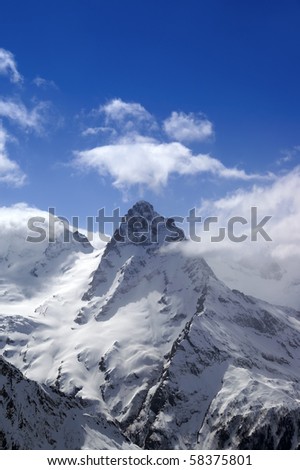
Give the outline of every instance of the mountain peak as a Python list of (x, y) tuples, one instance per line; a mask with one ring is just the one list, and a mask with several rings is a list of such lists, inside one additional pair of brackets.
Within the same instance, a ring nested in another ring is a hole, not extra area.
[(156, 217), (160, 216), (159, 215), (154, 209), (152, 204), (147, 201), (143, 200), (138, 200), (128, 211), (128, 212), (125, 217), (127, 219), (131, 217), (143, 217), (150, 222)]
[(113, 236), (113, 244), (118, 243), (131, 243), (140, 245), (159, 244), (166, 242), (180, 241), (185, 239), (185, 235), (183, 230), (175, 225), (175, 220), (172, 218), (166, 218), (164, 217), (154, 210), (153, 205), (143, 199), (135, 203), (128, 211), (119, 227), (115, 232)]

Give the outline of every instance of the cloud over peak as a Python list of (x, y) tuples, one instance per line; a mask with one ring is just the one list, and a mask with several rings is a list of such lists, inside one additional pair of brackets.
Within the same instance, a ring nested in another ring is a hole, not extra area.
[[(300, 305), (299, 288), (300, 284), (299, 266), (300, 260), (300, 166), (266, 184), (256, 184), (247, 189), (240, 189), (219, 199), (213, 199), (203, 200), (196, 214), (202, 217), (202, 222), (207, 217), (217, 217), (218, 222), (214, 224), (209, 232), (203, 230), (203, 225), (198, 224), (196, 231), (201, 237), (201, 243), (191, 242), (185, 245), (184, 249), (187, 254), (194, 257), (198, 254), (204, 256), (217, 275), (232, 288), (238, 289), (245, 293), (259, 297), (273, 303), (289, 305), (299, 309)], [(212, 242), (211, 237), (219, 234), (219, 227), (228, 227), (228, 222), (236, 217), (242, 217), (248, 222), (244, 225), (237, 221), (234, 226), (233, 230), (235, 237), (246, 233), (247, 239), (240, 243), (235, 243), (226, 236), (220, 243)], [(255, 242), (251, 240), (251, 207), (257, 207), (258, 222), (262, 221), (265, 216), (271, 216), (264, 228), (272, 241), (267, 241), (260, 235)]]

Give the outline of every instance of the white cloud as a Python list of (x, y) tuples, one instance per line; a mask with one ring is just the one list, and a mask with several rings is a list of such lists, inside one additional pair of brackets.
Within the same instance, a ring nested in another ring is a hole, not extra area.
[(101, 176), (110, 175), (116, 188), (126, 192), (131, 186), (137, 185), (157, 191), (167, 185), (170, 175), (194, 175), (202, 173), (209, 173), (217, 177), (229, 179), (238, 179), (246, 181), (256, 179), (271, 179), (273, 175), (248, 174), (243, 170), (235, 168), (227, 168), (218, 160), (207, 154), (194, 154), (189, 147), (178, 141), (180, 131), (182, 140), (199, 140), (212, 134), (212, 124), (203, 117), (197, 117), (193, 114), (173, 113), (169, 119), (164, 122), (164, 127), (170, 129), (170, 137), (173, 131), (176, 141), (170, 142), (165, 142), (160, 139), (160, 131), (154, 118), (140, 103), (127, 103), (119, 99), (114, 99), (98, 109), (98, 115), (104, 113), (105, 127), (89, 127), (83, 132), (83, 136), (103, 134), (109, 130), (108, 138), (106, 144), (91, 149), (74, 152), (75, 158), (74, 163), (77, 168), (86, 171), (97, 171)]
[(26, 177), (19, 167), (17, 163), (10, 159), (7, 153), (6, 145), (8, 138), (8, 136), (2, 125), (0, 121), (0, 183), (5, 183), (9, 185), (16, 186), (21, 186), (24, 184)]
[(163, 122), (163, 126), (166, 133), (169, 137), (176, 140), (180, 142), (184, 142), (203, 141), (207, 139), (213, 135), (213, 125), (208, 119), (203, 116), (198, 116), (193, 113), (186, 114), (182, 112), (172, 112), (171, 116)]
[(33, 81), (33, 82), (37, 87), (46, 89), (49, 88), (58, 89), (58, 88), (56, 84), (53, 80), (48, 80), (39, 76), (37, 76)]
[(9, 51), (6, 50), (2, 48), (0, 48), (0, 74), (3, 75), (9, 75), (10, 79), (11, 82), (16, 83), (20, 82), (22, 81), (22, 77), (19, 72), (18, 72), (16, 63), (13, 54)]
[(44, 102), (40, 102), (30, 110), (20, 101), (15, 101), (8, 99), (0, 99), (0, 117), (4, 117), (9, 119), (13, 121), (22, 127), (26, 129), (31, 129), (40, 132), (42, 131), (45, 118), (45, 112), (48, 108), (48, 104)]
[[(0, 99), (0, 183), (4, 183), (16, 186), (20, 186), (24, 184), (26, 177), (17, 163), (11, 159), (8, 153), (7, 144), (8, 140), (15, 140), (2, 125), (2, 119), (6, 126), (9, 121), (14, 125), (19, 126), (22, 130), (29, 131), (34, 131), (40, 134), (44, 132), (46, 122), (49, 123), (49, 109), (50, 107), (48, 102), (34, 102), (30, 110), (20, 99), (13, 99), (1, 96)], [(16, 83), (22, 82), (23, 79), (17, 69), (16, 62), (12, 53), (4, 49), (0, 49), (0, 74), (9, 76), (11, 82)], [(37, 77), (34, 82), (39, 86), (55, 86), (54, 82), (49, 82), (44, 79)]]
[(298, 157), (299, 159), (300, 151), (300, 146), (294, 146), (293, 148), (287, 149), (281, 151), (282, 157), (281, 157), (276, 161), (277, 165), (282, 165), (296, 159)]
[(114, 139), (131, 133), (136, 134), (138, 133), (151, 134), (159, 130), (158, 125), (153, 115), (150, 114), (141, 104), (134, 102), (126, 102), (118, 98), (116, 98), (99, 107), (98, 109), (94, 109), (89, 113), (89, 117), (99, 118), (103, 120), (103, 126), (89, 126), (83, 135), (90, 135), (109, 130)]
[(107, 121), (121, 122), (132, 118), (136, 121), (153, 121), (153, 117), (141, 104), (133, 102), (131, 103), (125, 102), (118, 98), (110, 101), (105, 105), (104, 105), (99, 108), (100, 112), (104, 113)]
[(116, 131), (113, 128), (109, 127), (99, 126), (101, 127), (91, 127), (87, 128), (83, 131), (81, 132), (82, 136), (93, 136), (101, 134), (109, 133), (110, 134), (116, 135)]
[[(262, 298), (273, 303), (284, 304), (300, 309), (300, 275), (299, 271), (300, 257), (300, 167), (297, 167), (286, 175), (279, 177), (271, 185), (254, 185), (250, 191), (240, 190), (219, 200), (203, 200), (197, 214), (202, 217), (202, 222), (206, 216), (217, 216), (219, 220), (218, 224), (211, 224), (211, 232), (203, 232), (203, 224), (199, 224), (197, 233), (203, 239), (198, 243), (190, 241), (184, 250), (192, 256), (198, 253), (204, 256), (217, 275), (232, 288), (236, 288), (251, 295)], [(258, 241), (250, 241), (250, 224), (242, 225), (236, 223), (234, 235), (238, 236), (244, 233), (248, 235), (248, 239), (240, 243), (235, 243), (226, 238), (221, 242), (211, 242), (211, 235), (218, 235), (218, 227), (227, 227), (228, 220), (235, 216), (242, 216), (249, 222), (251, 207), (258, 207), (258, 223), (266, 216), (270, 215), (271, 219), (263, 226), (273, 241), (266, 242), (258, 233)]]
[(243, 170), (227, 168), (218, 160), (208, 155), (202, 154), (193, 155), (191, 150), (179, 142), (161, 143), (152, 138), (131, 134), (124, 137), (114, 144), (101, 146), (88, 150), (75, 152), (75, 165), (82, 170), (96, 170), (101, 176), (110, 175), (113, 179), (113, 184), (117, 189), (125, 190), (134, 185), (142, 185), (156, 191), (166, 186), (170, 175), (193, 175), (203, 173), (210, 173), (219, 177), (246, 180), (263, 178), (259, 175), (246, 174)]

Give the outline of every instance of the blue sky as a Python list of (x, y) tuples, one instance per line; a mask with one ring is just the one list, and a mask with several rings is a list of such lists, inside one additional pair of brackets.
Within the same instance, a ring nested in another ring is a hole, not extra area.
[(66, 217), (94, 215), (104, 205), (109, 213), (116, 206), (125, 209), (141, 197), (151, 201), (162, 214), (184, 215), (190, 207), (200, 206), (202, 199), (218, 200), (233, 194), (236, 190), (252, 191), (253, 185), (267, 188), (299, 166), (300, 132), (300, 5), (298, 1), (252, 1), (190, 0), (184, 1), (97, 0), (25, 1), (2, 2), (0, 18), (0, 140), (0, 187), (1, 205), (11, 205), (21, 201), (41, 209), (55, 207), (58, 214)]

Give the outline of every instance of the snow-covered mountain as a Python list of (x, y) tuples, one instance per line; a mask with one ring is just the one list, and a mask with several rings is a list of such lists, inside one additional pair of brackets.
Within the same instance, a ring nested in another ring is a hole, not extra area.
[[(149, 203), (141, 200), (129, 210), (116, 234), (101, 252), (81, 250), (65, 272), (58, 269), (47, 291), (28, 301), (3, 302), (0, 306), (0, 353), (30, 380), (63, 394), (64, 399), (79, 400), (90, 416), (96, 414), (113, 423), (119, 431), (119, 446), (125, 435), (133, 444), (142, 448), (201, 449), (300, 448), (300, 388), (299, 377), (300, 355), (300, 313), (290, 308), (275, 306), (230, 289), (216, 277), (203, 258), (186, 256), (179, 247), (186, 242), (183, 232), (172, 221), (158, 215)], [(99, 436), (98, 448), (102, 448), (103, 442)], [(115, 448), (116, 438), (109, 446)], [(111, 437), (107, 432), (106, 445)], [(170, 250), (169, 244), (178, 248)]]
[[(87, 254), (92, 252), (93, 248), (87, 239), (76, 231), (74, 233), (71, 229), (64, 226), (60, 219), (47, 212), (32, 209), (23, 204), (19, 204), (11, 208), (0, 208), (0, 230), (1, 234), (0, 245), (0, 304), (23, 301), (32, 298), (39, 292), (48, 292), (52, 280), (64, 274), (74, 263), (81, 253)], [(31, 219), (34, 231), (28, 228)], [(36, 230), (42, 230), (43, 237)], [(26, 239), (32, 239), (31, 243)]]

